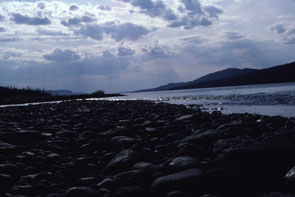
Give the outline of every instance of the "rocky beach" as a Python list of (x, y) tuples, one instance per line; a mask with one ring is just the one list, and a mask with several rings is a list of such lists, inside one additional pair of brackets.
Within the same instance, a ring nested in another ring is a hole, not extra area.
[(234, 114), (226, 115), (219, 112), (208, 113), (202, 111), (196, 106), (175, 105), (145, 101), (73, 101), (56, 104), (46, 104), (30, 106), (0, 108), (0, 196), (38, 196), (57, 197), (61, 196), (72, 197), (196, 197), (241, 197), (275, 197), (279, 196), (290, 197), (295, 196), (295, 122), (295, 118), (286, 118), (247, 114)]

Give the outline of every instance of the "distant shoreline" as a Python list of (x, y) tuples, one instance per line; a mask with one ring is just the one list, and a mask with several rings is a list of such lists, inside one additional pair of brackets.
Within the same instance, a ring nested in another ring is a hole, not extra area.
[(90, 94), (88, 95), (79, 95), (61, 96), (56, 96), (40, 97), (36, 97), (28, 98), (20, 96), (19, 97), (17, 96), (0, 100), (0, 107), (4, 105), (12, 105), (27, 104), (42, 103), (62, 101), (72, 101), (79, 100), (79, 99), (83, 100), (91, 98), (101, 98), (114, 97), (125, 96), (121, 94), (112, 94), (94, 95)]

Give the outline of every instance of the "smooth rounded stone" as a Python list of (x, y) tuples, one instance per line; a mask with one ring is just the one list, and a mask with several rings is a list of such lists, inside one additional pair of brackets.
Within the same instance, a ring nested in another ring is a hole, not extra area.
[(129, 137), (125, 136), (115, 136), (117, 137), (113, 137), (112, 139), (115, 143), (114, 142), (115, 146), (115, 147), (120, 148), (129, 148), (136, 144), (136, 145), (140, 145), (145, 144), (142, 140)]
[(219, 169), (215, 169), (211, 170), (204, 174), (203, 183), (202, 181), (204, 192), (207, 193), (222, 194), (240, 195), (244, 195), (248, 196), (258, 191), (263, 191), (266, 187), (264, 185), (267, 180), (263, 180), (263, 178), (257, 173), (250, 170), (242, 169), (231, 169), (221, 168)]
[(47, 159), (49, 159), (46, 161), (57, 162), (63, 162), (64, 161), (63, 157), (56, 153), (51, 153), (47, 155)]
[(237, 137), (235, 138), (221, 139), (217, 141), (214, 145), (213, 149), (213, 153), (217, 154), (221, 153), (225, 153), (225, 154), (235, 150), (240, 150), (244, 149), (246, 151), (247, 149), (252, 150), (256, 147), (252, 146), (254, 142), (251, 139), (242, 137)]
[(168, 165), (169, 168), (173, 170), (183, 170), (191, 168), (199, 167), (200, 166), (200, 162), (195, 158), (187, 156), (180, 156), (182, 157), (177, 157), (172, 160)]
[(43, 137), (40, 132), (35, 131), (21, 130), (22, 131), (18, 131), (16, 134), (18, 135), (16, 136), (23, 140), (24, 144), (25, 143), (29, 141), (38, 141), (38, 142), (44, 139), (44, 135)]
[(184, 134), (173, 132), (175, 133), (171, 133), (167, 135), (163, 138), (162, 137), (161, 142), (167, 142), (165, 143), (170, 142), (179, 141), (185, 137), (185, 136)]
[(164, 168), (151, 163), (145, 162), (139, 162), (133, 165), (135, 166), (131, 167), (136, 170), (141, 170), (150, 172), (154, 173), (152, 172), (160, 171), (164, 170)]
[(117, 187), (117, 182), (114, 177), (109, 177), (104, 179), (96, 185), (98, 188), (113, 190)]
[(168, 193), (163, 197), (189, 197), (191, 196), (187, 193), (182, 191), (173, 191)]
[(11, 153), (15, 152), (16, 146), (8, 143), (2, 142), (0, 140), (0, 153), (4, 154)]
[(16, 181), (19, 178), (20, 174), (20, 168), (17, 166), (13, 164), (0, 164), (0, 174), (7, 174), (12, 176), (12, 179), (13, 177)]
[(203, 176), (203, 171), (200, 169), (196, 168), (194, 169), (190, 169), (173, 174), (166, 175), (158, 178), (154, 180), (150, 188), (150, 192), (152, 196), (162, 196), (169, 192), (178, 190), (190, 193), (198, 194), (202, 189), (201, 186), (201, 180)]
[(14, 144), (12, 143), (19, 140), (22, 140), (20, 139), (16, 136), (15, 132), (5, 132), (1, 131), (0, 133), (0, 137), (1, 141), (7, 142), (10, 143)]
[(10, 175), (6, 174), (0, 174), (0, 196), (2, 192), (3, 193), (4, 193), (8, 191), (10, 187), (12, 187), (14, 182), (13, 178)]
[(144, 186), (150, 184), (151, 180), (151, 175), (149, 172), (141, 170), (130, 170), (132, 171), (128, 171), (120, 173), (114, 176), (114, 177), (119, 185), (124, 186)]
[(109, 173), (114, 174), (125, 171), (131, 168), (133, 165), (139, 161), (139, 157), (138, 153), (130, 149), (126, 149), (117, 154), (106, 166), (105, 169), (105, 171)]
[(285, 184), (284, 184), (287, 191), (290, 191), (295, 192), (295, 166), (287, 172), (284, 178), (284, 180)]
[(177, 156), (186, 156), (195, 157), (199, 157), (205, 154), (206, 153), (205, 151), (201, 151), (199, 147), (193, 144), (189, 143), (180, 143), (177, 147), (176, 157)]
[(101, 196), (98, 191), (95, 190), (89, 187), (75, 187), (68, 189), (66, 192), (65, 197), (99, 197)]
[(143, 187), (133, 186), (129, 187), (122, 187), (117, 190), (113, 196), (114, 197), (148, 197), (147, 192)]
[(95, 177), (84, 177), (79, 180), (79, 184), (85, 186), (97, 183), (97, 178)]
[(177, 118), (173, 121), (180, 121), (189, 120), (195, 115), (192, 114), (190, 115), (185, 115)]

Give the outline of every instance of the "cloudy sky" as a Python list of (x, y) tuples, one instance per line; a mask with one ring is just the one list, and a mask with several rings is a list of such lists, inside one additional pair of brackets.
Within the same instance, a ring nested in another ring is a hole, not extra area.
[(127, 91), (154, 87), (172, 82), (189, 81), (209, 73), (231, 67), (238, 68), (263, 68), (295, 61), (295, 0), (99, 0), (57, 1), (22, 0), (16, 1), (9, 1), (0, 1), (0, 86), (35, 87), (49, 89), (69, 89), (75, 91), (91, 92), (100, 89), (111, 92)]

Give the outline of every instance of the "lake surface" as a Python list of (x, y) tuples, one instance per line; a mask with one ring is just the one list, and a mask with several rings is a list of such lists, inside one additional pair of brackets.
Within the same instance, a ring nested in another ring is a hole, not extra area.
[(162, 102), (166, 102), (174, 104), (195, 105), (201, 105), (202, 110), (211, 111), (209, 112), (218, 110), (224, 113), (249, 113), (274, 116), (295, 117), (295, 83), (285, 83), (281, 84), (253, 85), (244, 86), (226, 87), (213, 88), (195, 89), (184, 90), (166, 91), (153, 92), (135, 93), (126, 94), (128, 96), (120, 97), (106, 98), (106, 100), (149, 100)]

